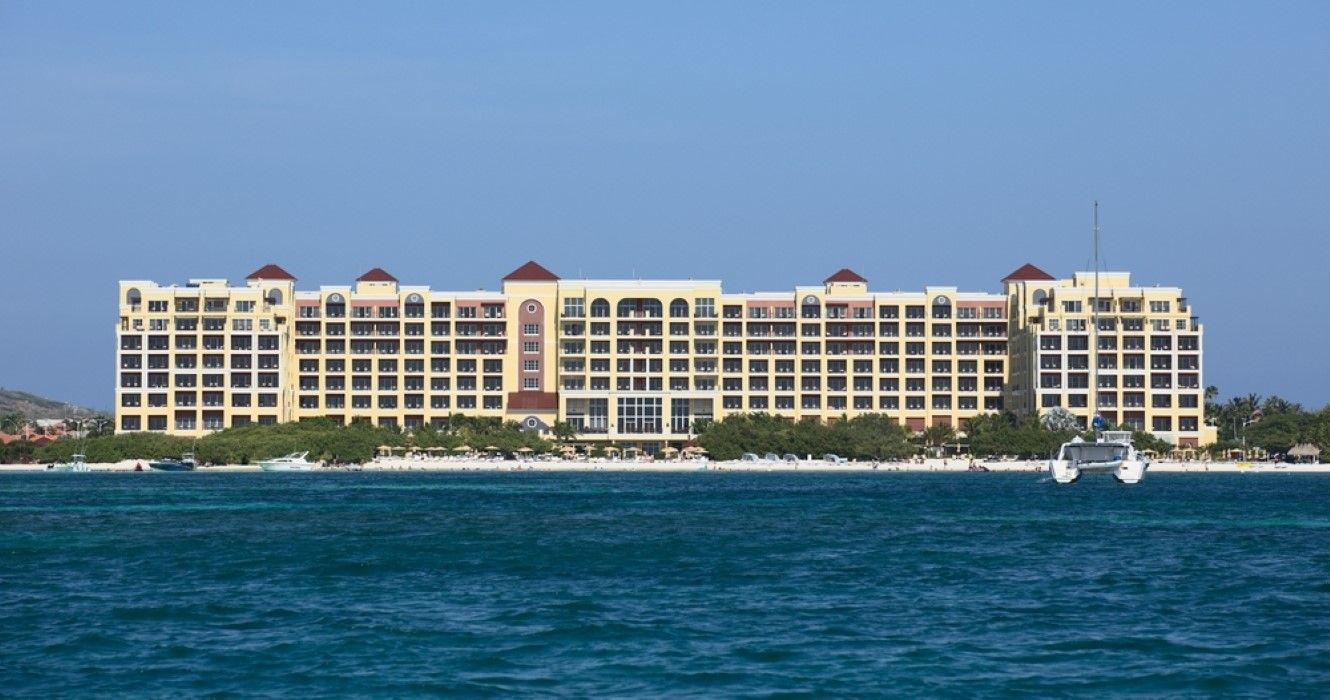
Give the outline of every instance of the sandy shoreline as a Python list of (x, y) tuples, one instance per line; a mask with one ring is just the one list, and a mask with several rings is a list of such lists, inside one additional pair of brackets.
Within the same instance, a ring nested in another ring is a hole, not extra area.
[[(590, 471), (615, 472), (695, 472), (700, 471), (837, 473), (844, 472), (967, 472), (970, 462), (963, 459), (931, 459), (908, 462), (853, 462), (834, 464), (819, 460), (804, 460), (797, 462), (750, 462), (701, 460), (643, 461), (621, 460), (584, 461), (543, 460), (427, 459), (380, 458), (352, 468), (330, 468), (318, 471), (444, 472), (505, 471), (579, 472)], [(1247, 462), (1161, 461), (1150, 464), (1150, 472), (1192, 473), (1330, 473), (1330, 464), (1302, 464)], [(1048, 469), (1044, 461), (978, 461), (974, 462), (993, 472), (1042, 472)], [(144, 460), (125, 460), (117, 463), (89, 463), (92, 472), (135, 472), (136, 466), (141, 465), (144, 473), (154, 473)], [(262, 472), (256, 465), (223, 465), (200, 468), (197, 472)], [(46, 465), (0, 464), (0, 473), (47, 472)]]

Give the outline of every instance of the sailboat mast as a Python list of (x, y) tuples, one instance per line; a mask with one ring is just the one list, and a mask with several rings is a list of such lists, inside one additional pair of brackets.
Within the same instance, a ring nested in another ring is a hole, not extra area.
[(1092, 304), (1092, 334), (1090, 412), (1089, 421), (1091, 429), (1097, 414), (1098, 380), (1098, 319), (1099, 297), (1099, 238), (1100, 232), (1098, 216), (1098, 203), (1095, 199), (1093, 209), (1094, 286)]

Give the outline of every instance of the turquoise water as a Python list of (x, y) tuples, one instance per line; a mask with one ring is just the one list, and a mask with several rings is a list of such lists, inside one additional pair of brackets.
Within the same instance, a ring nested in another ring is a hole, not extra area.
[(31, 474), (0, 477), (0, 694), (151, 697), (207, 694), (298, 697), (345, 695), (732, 696), (905, 695), (909, 696), (1326, 695), (1330, 679), (1330, 478), (1313, 475), (1151, 475), (1137, 488), (1098, 478), (1061, 488), (1034, 474), (538, 474)]

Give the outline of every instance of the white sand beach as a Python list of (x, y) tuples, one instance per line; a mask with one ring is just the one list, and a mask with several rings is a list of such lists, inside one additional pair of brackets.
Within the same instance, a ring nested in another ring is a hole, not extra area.
[[(550, 459), (505, 460), (455, 457), (421, 458), (380, 458), (349, 467), (328, 467), (321, 471), (382, 471), (386, 472), (459, 471), (522, 471), (687, 472), (710, 471), (761, 472), (968, 472), (972, 461), (958, 458), (903, 461), (855, 461), (835, 463), (814, 459), (795, 462), (689, 460), (572, 460)], [(1187, 473), (1330, 473), (1330, 464), (1300, 464), (1257, 462), (1160, 461), (1151, 463), (1149, 470), (1153, 472)], [(1047, 462), (1029, 460), (976, 460), (972, 463), (993, 472), (1042, 472), (1047, 470)], [(88, 463), (92, 472), (152, 472), (145, 460), (125, 460), (115, 463)], [(202, 467), (196, 472), (260, 472), (258, 465), (221, 465)], [(48, 471), (46, 464), (0, 464), (0, 473)]]

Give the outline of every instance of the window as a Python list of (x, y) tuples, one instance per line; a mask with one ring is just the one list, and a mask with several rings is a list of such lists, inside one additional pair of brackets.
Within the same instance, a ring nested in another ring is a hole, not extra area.
[(527, 390), (539, 390), (540, 386), (539, 378), (525, 378), (523, 381), (523, 388)]
[(580, 318), (585, 315), (584, 298), (580, 297), (564, 299), (563, 316), (569, 318)]
[(539, 324), (523, 324), (523, 335), (539, 335)]
[(237, 300), (235, 307), (236, 312), (241, 313), (249, 313), (253, 311), (256, 302), (252, 300)]
[(1171, 305), (1169, 301), (1166, 300), (1150, 301), (1150, 311), (1153, 313), (1169, 313)]
[(711, 298), (694, 298), (694, 317), (699, 318), (713, 318), (716, 316), (715, 309), (715, 300)]
[(1067, 300), (1062, 303), (1064, 313), (1081, 313), (1083, 310), (1082, 302), (1078, 300)]
[(539, 342), (534, 342), (528, 341), (523, 343), (523, 353), (539, 353)]
[(618, 417), (618, 428), (621, 433), (656, 433), (661, 432), (661, 419), (662, 399), (658, 398), (628, 397), (621, 397), (617, 399)]
[(531, 372), (539, 371), (539, 360), (524, 360), (523, 365), (523, 370)]

